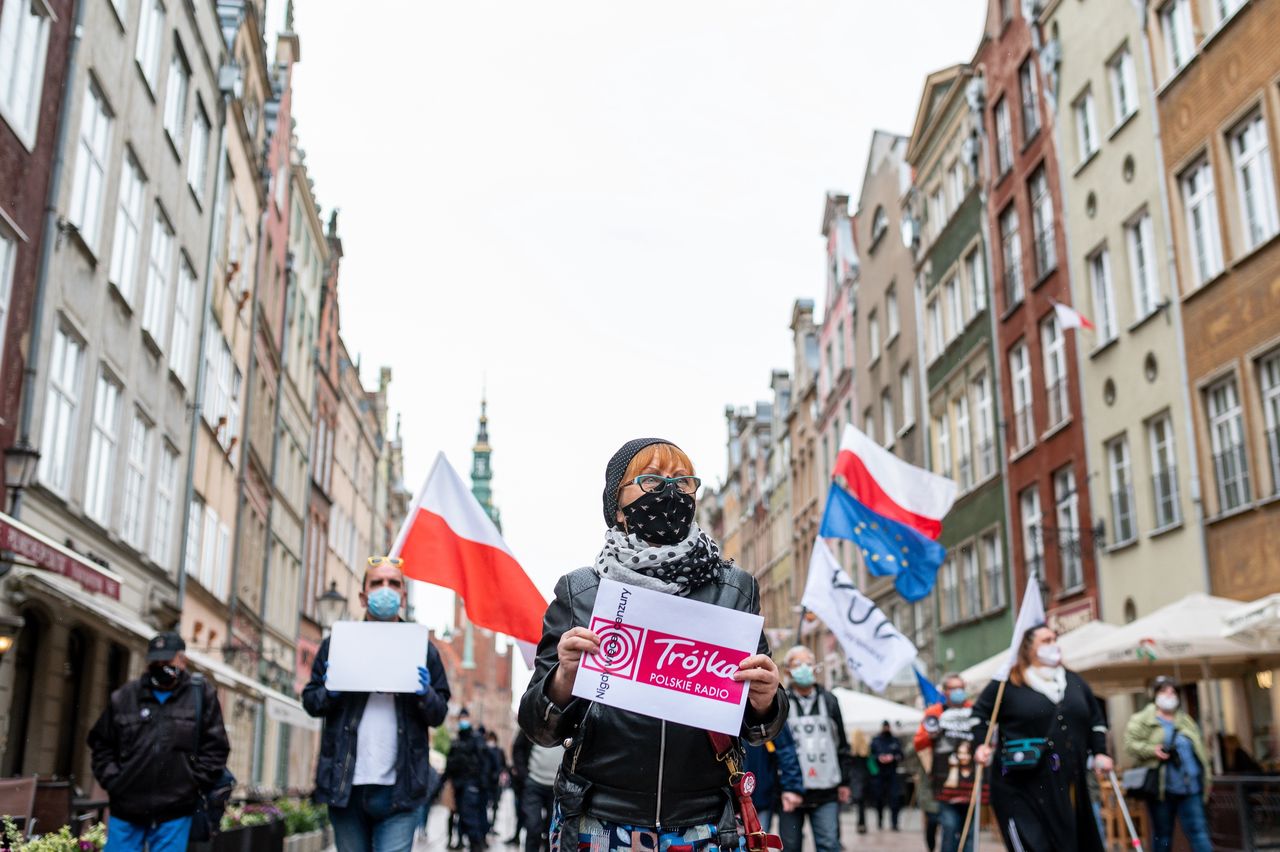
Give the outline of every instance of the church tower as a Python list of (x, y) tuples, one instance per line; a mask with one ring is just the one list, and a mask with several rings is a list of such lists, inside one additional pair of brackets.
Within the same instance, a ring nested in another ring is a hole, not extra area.
[(473, 494), (486, 511), (497, 528), (501, 531), (500, 513), (493, 501), (491, 483), (492, 478), (491, 455), (492, 451), (489, 444), (488, 433), (487, 400), (482, 396), (481, 409), (476, 442), (473, 448), (473, 463), (471, 473)]

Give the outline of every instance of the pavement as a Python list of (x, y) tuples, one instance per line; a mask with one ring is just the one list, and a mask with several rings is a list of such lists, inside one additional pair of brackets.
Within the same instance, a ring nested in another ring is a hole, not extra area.
[[(856, 809), (843, 810), (841, 816), (842, 850), (882, 850), (886, 852), (920, 852), (927, 848), (924, 841), (922, 812), (913, 808), (903, 810), (900, 815), (900, 832), (891, 832), (887, 826), (882, 830), (876, 829), (874, 813), (868, 812), (868, 832), (864, 836), (856, 833)], [(438, 805), (432, 808), (425, 833), (420, 832), (415, 841), (414, 852), (448, 852), (447, 841), (448, 811)], [(496, 832), (490, 839), (489, 852), (522, 852), (521, 847), (507, 846), (502, 841), (511, 835), (514, 824), (513, 796), (505, 790), (499, 809), (495, 827)], [(984, 830), (979, 839), (979, 849), (997, 850), (1003, 847), (999, 838)], [(803, 852), (814, 852), (811, 836), (806, 829)]]

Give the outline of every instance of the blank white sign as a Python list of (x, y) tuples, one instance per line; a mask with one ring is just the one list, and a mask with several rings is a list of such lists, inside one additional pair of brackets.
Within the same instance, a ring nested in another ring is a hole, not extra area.
[(368, 692), (413, 693), (420, 688), (417, 668), (426, 665), (429, 631), (425, 625), (405, 622), (341, 621), (333, 625), (329, 648), (327, 689), (338, 692)]

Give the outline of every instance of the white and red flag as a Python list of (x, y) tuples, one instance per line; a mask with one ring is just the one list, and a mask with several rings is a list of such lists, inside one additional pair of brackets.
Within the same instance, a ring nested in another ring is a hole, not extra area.
[(492, 520), (441, 452), (436, 458), (428, 478), (412, 504), (390, 554), (404, 559), (403, 571), (407, 577), (452, 589), (463, 599), (467, 616), (474, 624), (512, 637), (535, 646), (541, 637), (542, 622), (548, 604), (509, 549)]
[(1071, 307), (1055, 301), (1053, 305), (1058, 322), (1063, 329), (1084, 328), (1091, 330), (1095, 330), (1094, 324), (1082, 314)]
[(958, 488), (954, 481), (908, 463), (887, 450), (851, 424), (845, 427), (833, 474), (835, 478), (843, 478), (848, 492), (870, 511), (912, 528), (928, 539), (936, 540), (941, 532), (943, 519), (956, 499)]

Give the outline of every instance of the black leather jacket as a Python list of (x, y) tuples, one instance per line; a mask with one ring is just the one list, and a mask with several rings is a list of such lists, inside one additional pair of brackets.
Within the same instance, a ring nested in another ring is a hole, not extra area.
[[(556, 781), (556, 794), (564, 817), (584, 814), (629, 825), (673, 829), (724, 821), (729, 803), (728, 775), (724, 764), (718, 761), (705, 731), (576, 698), (561, 709), (545, 693), (558, 662), (557, 645), (562, 634), (573, 627), (589, 624), (600, 579), (590, 568), (582, 568), (560, 578), (546, 614), (533, 677), (519, 707), (519, 725), (534, 742), (548, 747), (563, 743), (567, 750)], [(726, 563), (715, 580), (690, 594), (689, 599), (759, 614), (759, 587), (750, 575)], [(760, 716), (748, 704), (740, 736), (757, 745), (773, 737), (785, 722), (789, 704), (781, 688), (769, 712)], [(757, 652), (769, 654), (768, 642), (762, 634)]]

